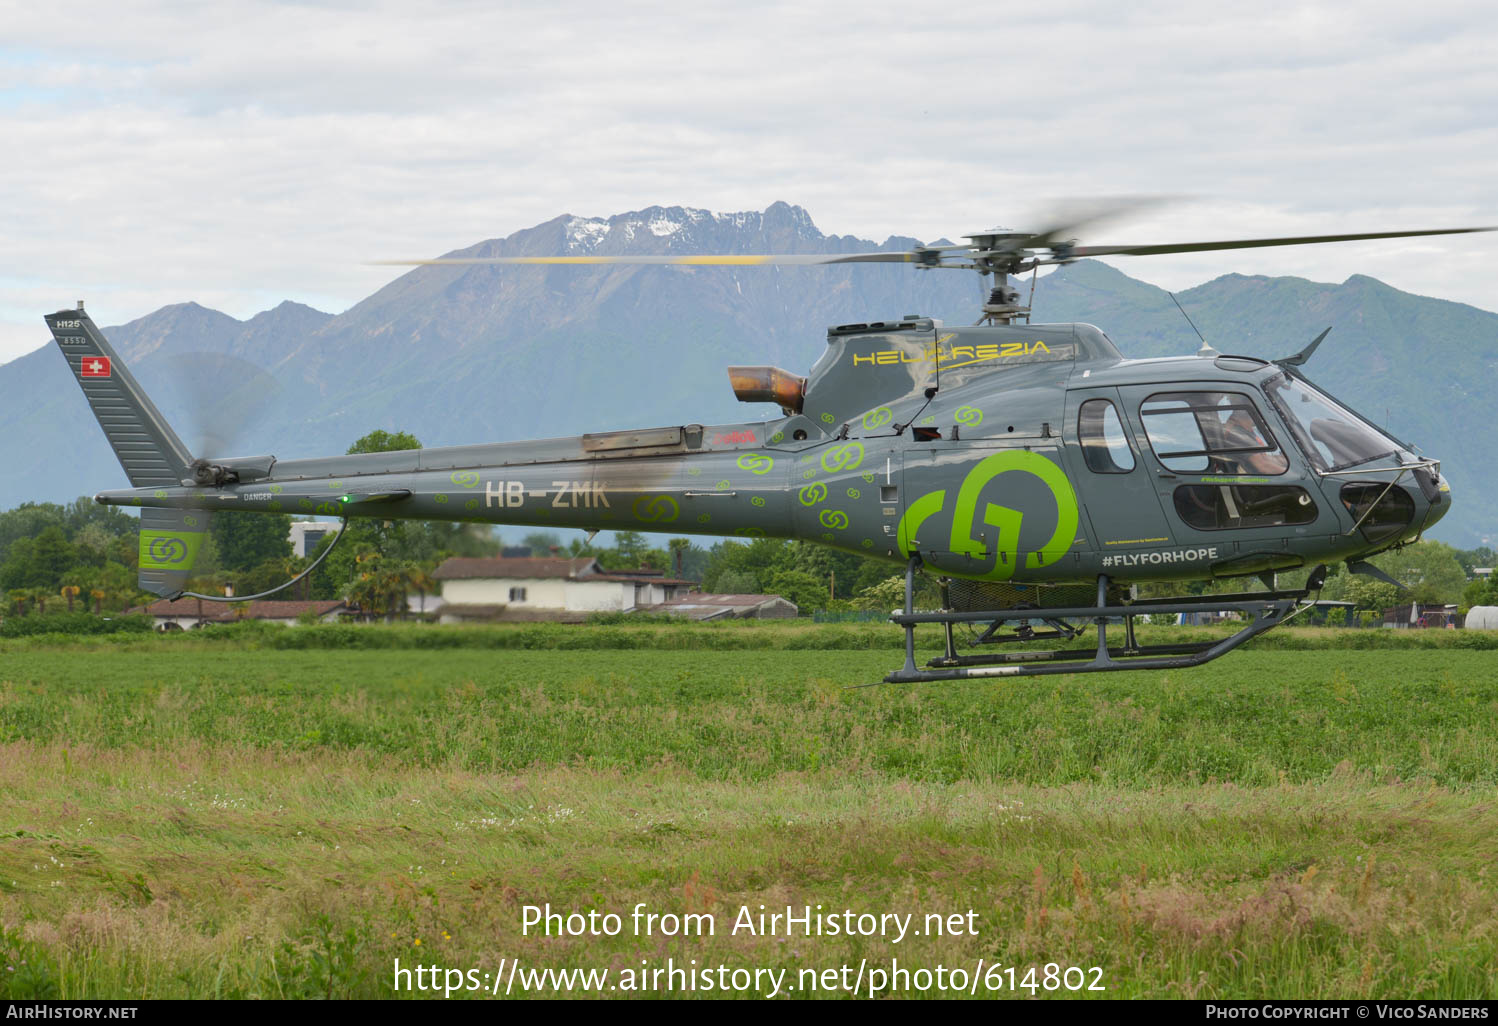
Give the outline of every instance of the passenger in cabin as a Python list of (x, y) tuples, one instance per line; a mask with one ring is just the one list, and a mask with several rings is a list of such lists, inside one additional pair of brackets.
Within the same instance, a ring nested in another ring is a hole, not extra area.
[(1224, 426), (1224, 440), (1231, 449), (1264, 450), (1237, 453), (1234, 458), (1241, 466), (1240, 472), (1267, 475), (1277, 475), (1288, 469), (1284, 457), (1271, 449), (1258, 429), (1253, 418), (1247, 411), (1240, 408), (1233, 411)]

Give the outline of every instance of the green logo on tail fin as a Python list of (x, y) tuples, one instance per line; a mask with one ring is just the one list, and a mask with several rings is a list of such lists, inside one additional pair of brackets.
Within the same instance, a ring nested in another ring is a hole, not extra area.
[(139, 567), (143, 570), (189, 570), (193, 566), (204, 536), (204, 532), (153, 530), (141, 530), (139, 534)]

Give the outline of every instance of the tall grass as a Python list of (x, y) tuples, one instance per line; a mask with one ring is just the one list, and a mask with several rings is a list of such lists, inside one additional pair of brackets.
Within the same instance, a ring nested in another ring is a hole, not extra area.
[[(625, 967), (667, 959), (795, 969), (860, 963), (1102, 966), (1109, 994), (1216, 997), (1497, 997), (1498, 671), (1486, 651), (1247, 651), (1194, 671), (1049, 678), (936, 687), (848, 689), (883, 676), (891, 652), (790, 648), (798, 632), (780, 628), (781, 648), (340, 650), (264, 648), (256, 638), (48, 646), (28, 639), (8, 644), (0, 664), (0, 959), (0, 996), (390, 996), (394, 958), (493, 972), (503, 956), (547, 967)], [(738, 906), (819, 905), (877, 912), (977, 912), (978, 935), (906, 939), (725, 936)], [(721, 929), (713, 938), (522, 936), (521, 906), (548, 902), (560, 909), (714, 913)]]

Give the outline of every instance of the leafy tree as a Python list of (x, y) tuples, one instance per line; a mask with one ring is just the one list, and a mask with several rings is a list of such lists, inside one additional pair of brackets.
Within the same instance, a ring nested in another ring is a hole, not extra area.
[(1323, 594), (1326, 599), (1353, 601), (1358, 609), (1381, 609), (1412, 602), (1424, 605), (1457, 603), (1463, 600), (1467, 583), (1455, 550), (1443, 543), (1427, 540), (1379, 555), (1370, 561), (1401, 584), (1399, 588), (1366, 575), (1336, 572), (1329, 576)]
[(548, 531), (532, 531), (524, 536), (521, 541), (522, 546), (530, 549), (531, 555), (539, 557), (549, 555), (552, 549), (562, 547), (560, 536), (554, 532)]
[(63, 527), (67, 513), (61, 506), (51, 503), (24, 503), (14, 509), (0, 513), (0, 559), (8, 560), (13, 546), (18, 541), (35, 539), (40, 533), (50, 527)]
[[(860, 590), (853, 600), (853, 605), (858, 609), (886, 611), (904, 607), (904, 574), (894, 574)], [(939, 604), (939, 591), (934, 580), (928, 575), (917, 575), (914, 601), (917, 608), (933, 608)]]
[(1401, 582), (1406, 590), (1400, 601), (1416, 601), (1422, 604), (1445, 604), (1458, 602), (1466, 585), (1466, 576), (1452, 547), (1439, 542), (1426, 540), (1377, 557), (1379, 567)]
[(1498, 580), (1490, 578), (1476, 580), (1467, 585), (1463, 592), (1462, 599), (1462, 605), (1469, 607), (1483, 605), (1487, 606), (1498, 605)]
[(61, 526), (55, 524), (44, 528), (33, 538), (18, 539), (10, 547), (9, 556), (0, 568), (0, 587), (7, 589), (26, 587), (44, 589), (50, 596), (60, 586), (62, 576), (77, 562), (77, 550), (68, 540)]
[(1352, 602), (1357, 610), (1380, 610), (1388, 608), (1401, 601), (1399, 588), (1371, 576), (1347, 573), (1329, 580), (1322, 594), (1325, 599)]
[(764, 592), (772, 594), (777, 594), (795, 603), (802, 614), (826, 607), (829, 601), (828, 587), (826, 583), (804, 570), (791, 569), (772, 572), (764, 583)]
[[(500, 541), (488, 525), (433, 521), (384, 521), (360, 518), (348, 521), (345, 538), (309, 578), (312, 598), (325, 599), (352, 596), (350, 589), (357, 581), (359, 594), (385, 612), (394, 605), (393, 595), (404, 595), (408, 586), (397, 583), (397, 567), (410, 563), (420, 569), (431, 589), (430, 571), (449, 556), (481, 557), (497, 555)], [(363, 436), (348, 448), (349, 454), (421, 449), (420, 440), (408, 432), (375, 430)], [(360, 553), (377, 553), (385, 563), (378, 574), (360, 565), (357, 558)], [(336, 539), (335, 533), (327, 534), (308, 558), (317, 559)]]
[(762, 583), (774, 570), (788, 570), (793, 568), (788, 544), (780, 539), (756, 538), (746, 544), (734, 541), (722, 541), (712, 547), (703, 576), (703, 589), (708, 592), (737, 593), (742, 587), (729, 590), (721, 579), (724, 574), (732, 574), (740, 586), (746, 578), (754, 584), (746, 590), (751, 593), (760, 591)]
[(1475, 549), (1456, 551), (1456, 557), (1466, 574), (1471, 575), (1477, 567), (1486, 567), (1490, 568), (1494, 566), (1495, 554), (1493, 548), (1486, 546), (1481, 546)]
[[(114, 507), (100, 506), (87, 497), (80, 497), (69, 504), (27, 503), (0, 514), (0, 590), (6, 591), (14, 604), (22, 592), (28, 596), (18, 608), (40, 610), (45, 601), (57, 597), (62, 587), (75, 587), (80, 590), (65, 598), (91, 600), (96, 612), (136, 604), (142, 597), (135, 584), (138, 519)], [(98, 598), (91, 594), (95, 589), (105, 593)]]
[(644, 535), (640, 532), (630, 531), (618, 531), (615, 536), (615, 544), (614, 549), (622, 566), (631, 567), (638, 567), (642, 566), (650, 550)]
[(42, 583), (42, 573), (34, 560), (35, 542), (31, 537), (15, 540), (9, 547), (6, 560), (0, 567), (0, 586), (8, 590), (17, 589), (30, 589)]
[(411, 450), (423, 448), (421, 442), (412, 434), (403, 431), (389, 432), (377, 428), (357, 440), (347, 449), (347, 454), (357, 454)]
[(897, 571), (889, 562), (799, 541), (759, 538), (746, 544), (735, 541), (720, 542), (706, 553), (701, 574), (704, 591), (726, 591), (720, 579), (725, 574), (732, 574), (742, 582), (741, 574), (751, 576), (757, 584), (755, 590), (770, 588), (769, 582), (778, 574), (791, 573), (804, 574), (817, 581), (818, 596), (813, 602), (813, 608), (827, 607), (829, 586), (833, 589), (834, 601), (849, 601), (857, 594), (885, 580)]
[(718, 575), (709, 591), (715, 593), (735, 595), (740, 594), (756, 594), (761, 592), (761, 586), (758, 577), (750, 571), (728, 570)]
[(240, 512), (217, 512), (212, 519), (210, 530), (215, 542), (219, 567), (231, 571), (248, 571), (269, 561), (291, 557), (293, 550), (289, 536), (291, 520), (290, 515)]
[(35, 539), (33, 561), (45, 578), (45, 583), (49, 585), (59, 584), (64, 573), (68, 571), (77, 560), (77, 551), (61, 527), (53, 526), (45, 529)]

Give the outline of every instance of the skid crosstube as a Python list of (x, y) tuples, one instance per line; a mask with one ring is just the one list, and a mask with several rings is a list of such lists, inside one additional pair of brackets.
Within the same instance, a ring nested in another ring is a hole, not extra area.
[[(935, 682), (1013, 676), (1188, 668), (1208, 663), (1291, 618), (1308, 591), (1252, 593), (1182, 601), (1173, 599), (1143, 600), (1125, 604), (1107, 604), (1108, 577), (1099, 576), (1096, 605), (1047, 608), (1021, 608), (962, 612), (947, 610), (920, 613), (913, 609), (914, 573), (920, 562), (913, 558), (907, 568), (905, 609), (892, 612), (890, 619), (906, 631), (904, 667), (885, 676), (884, 683)], [(1066, 636), (1063, 632), (995, 638), (1000, 624), (1025, 621), (1051, 622), (1088, 619), (1098, 626), (1097, 648), (1020, 651), (960, 656), (956, 652), (951, 628), (958, 623), (986, 624), (982, 644)], [(1238, 611), (1251, 618), (1241, 630), (1217, 641), (1192, 644), (1141, 646), (1134, 641), (1134, 618), (1143, 615), (1217, 612), (1227, 610)], [(923, 623), (939, 623), (945, 627), (946, 652), (921, 668), (915, 664), (914, 627)], [(1108, 620), (1123, 620), (1125, 644), (1108, 646)]]

